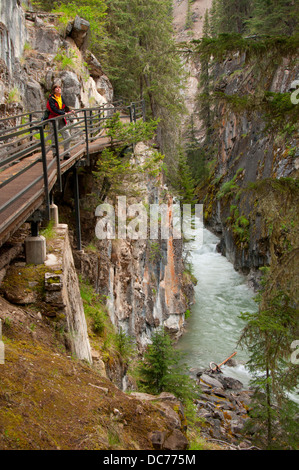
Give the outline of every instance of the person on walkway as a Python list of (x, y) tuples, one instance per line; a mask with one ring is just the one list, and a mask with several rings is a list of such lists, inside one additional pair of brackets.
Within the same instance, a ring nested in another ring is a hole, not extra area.
[[(70, 140), (71, 136), (69, 130), (65, 128), (67, 122), (64, 116), (75, 113), (74, 111), (69, 109), (66, 105), (63, 98), (61, 88), (59, 84), (54, 84), (52, 88), (52, 92), (49, 97), (47, 104), (47, 108), (49, 112), (49, 116), (48, 119), (54, 118), (61, 115), (61, 119), (57, 119), (57, 129), (61, 134), (64, 141), (67, 140), (67, 142), (64, 142), (64, 152), (66, 152), (63, 159), (68, 159), (70, 156), (69, 150), (70, 144)], [(52, 142), (52, 148), (53, 156), (55, 156), (56, 152), (54, 130), (54, 126), (50, 123), (51, 127), (49, 137)]]

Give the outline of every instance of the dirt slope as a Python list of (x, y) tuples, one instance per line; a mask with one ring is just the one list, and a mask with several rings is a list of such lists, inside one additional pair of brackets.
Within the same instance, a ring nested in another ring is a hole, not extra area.
[[(192, 39), (197, 39), (201, 37), (202, 33), (203, 22), (206, 9), (211, 7), (212, 3), (212, 0), (196, 0), (190, 3), (189, 0), (174, 0), (173, 5), (174, 18), (174, 22), (173, 22), (176, 35), (178, 41), (184, 41)], [(186, 24), (188, 13), (188, 7), (189, 9), (192, 21), (192, 24), (190, 28), (186, 28)]]
[(0, 317), (2, 321), (2, 336), (5, 346), (5, 364), (0, 365), (0, 449), (5, 450), (15, 449), (50, 450), (60, 449), (65, 450), (73, 449), (138, 450), (153, 448), (151, 432), (165, 432), (165, 436), (170, 436), (173, 431), (173, 423), (154, 405), (135, 399), (124, 393), (90, 366), (69, 356), (61, 342), (59, 331), (55, 331), (51, 323), (40, 318), (40, 314), (33, 310), (16, 307), (0, 297)]

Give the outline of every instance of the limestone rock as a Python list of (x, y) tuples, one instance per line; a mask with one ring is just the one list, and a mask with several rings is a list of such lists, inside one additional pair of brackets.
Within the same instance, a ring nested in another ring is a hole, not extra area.
[(185, 435), (178, 429), (174, 429), (170, 436), (166, 439), (163, 445), (163, 449), (168, 450), (186, 450), (189, 444), (187, 439)]
[(224, 383), (226, 389), (241, 390), (243, 386), (243, 385), (239, 380), (229, 377), (223, 377), (221, 381), (223, 383)]
[(166, 433), (164, 432), (158, 431), (154, 431), (149, 434), (149, 438), (155, 450), (159, 450), (163, 449), (163, 444), (165, 440), (165, 437)]
[(81, 18), (77, 15), (75, 18), (72, 29), (70, 35), (74, 40), (76, 44), (79, 49), (85, 49), (87, 45), (88, 33), (90, 25), (89, 22)]
[(13, 304), (22, 305), (28, 304), (32, 304), (36, 302), (38, 295), (36, 291), (26, 292), (25, 290), (22, 292), (18, 290), (14, 291), (12, 290), (8, 290), (10, 291), (5, 291), (4, 294), (7, 300)]
[(213, 378), (206, 374), (202, 374), (200, 378), (200, 382), (201, 381), (211, 386), (216, 387), (220, 389), (222, 389), (224, 388), (221, 382), (215, 378)]
[(174, 429), (166, 439), (166, 432), (158, 431), (154, 431), (149, 434), (149, 438), (155, 450), (186, 450), (189, 444), (187, 439), (185, 435), (178, 429)]
[(31, 103), (31, 110), (38, 110), (43, 109), (45, 103), (45, 99), (40, 84), (36, 81), (32, 79), (26, 83), (26, 85), (25, 98), (28, 103)]
[(240, 418), (241, 419), (236, 419), (231, 421), (231, 432), (236, 435), (237, 434), (241, 434), (244, 428), (245, 420)]
[(58, 51), (60, 44), (60, 39), (55, 28), (53, 27), (37, 27), (34, 31), (33, 41), (32, 46), (35, 51), (42, 53), (55, 55)]
[(58, 290), (60, 291), (46, 291), (45, 294), (45, 301), (53, 306), (61, 308), (65, 308), (66, 304), (62, 294), (62, 291)]
[(64, 71), (61, 76), (61, 80), (63, 85), (63, 95), (66, 103), (69, 107), (76, 108), (80, 108), (80, 104), (81, 86), (77, 74), (71, 71)]
[(103, 361), (99, 352), (93, 349), (91, 349), (91, 355), (93, 364), (93, 368), (96, 369), (99, 374), (104, 377), (107, 377), (105, 365)]
[(113, 93), (113, 88), (110, 81), (106, 75), (103, 75), (99, 78), (95, 79), (95, 83), (96, 87), (98, 93), (104, 97), (109, 104), (113, 101), (114, 91)]
[(95, 79), (100, 78), (104, 73), (101, 65), (97, 58), (89, 51), (87, 51), (85, 55), (85, 59), (88, 65), (89, 71), (90, 71), (90, 75)]
[[(197, 407), (197, 416), (205, 419), (205, 425), (201, 430), (202, 435), (208, 437), (212, 437), (229, 443), (235, 445), (236, 441), (244, 431), (246, 422), (249, 417), (248, 412), (250, 409), (251, 398), (254, 391), (239, 389), (244, 387), (241, 382), (233, 378), (224, 376), (222, 373), (209, 373), (208, 369), (203, 371), (195, 371), (206, 383), (206, 387), (202, 386), (205, 384), (201, 380), (197, 382), (200, 384), (201, 392), (199, 399), (194, 401)], [(221, 388), (218, 387), (221, 382)]]
[(10, 73), (13, 73), (14, 64), (15, 58), (19, 58), (22, 54), (27, 35), (26, 33), (24, 12), (20, 4), (17, 0), (6, 0), (5, 4), (1, 1), (0, 16), (0, 57), (6, 65)]
[(81, 89), (80, 100), (84, 107), (103, 105), (107, 103), (106, 97), (104, 96), (100, 93), (96, 84), (92, 77), (89, 77), (85, 82), (82, 88)]
[(176, 428), (180, 429), (181, 425), (181, 421), (178, 414), (174, 410), (169, 404), (165, 403), (160, 403), (157, 405), (162, 415), (166, 417), (173, 427)]

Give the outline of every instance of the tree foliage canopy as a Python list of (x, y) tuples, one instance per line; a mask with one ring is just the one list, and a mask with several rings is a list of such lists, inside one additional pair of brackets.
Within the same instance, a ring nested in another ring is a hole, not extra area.
[(158, 394), (165, 391), (175, 394), (177, 397), (186, 402), (193, 398), (195, 395), (193, 383), (187, 374), (184, 373), (185, 367), (181, 364), (182, 358), (182, 354), (174, 348), (170, 337), (163, 328), (154, 333), (152, 337), (152, 344), (149, 345), (144, 355), (144, 360), (139, 362), (139, 389), (151, 393)]
[(280, 35), (292, 35), (298, 32), (298, 21), (299, 9), (298, 2), (291, 0), (213, 0), (212, 6), (210, 10), (210, 23), (209, 27), (211, 36), (214, 37), (219, 34), (232, 33), (244, 34), (265, 35), (273, 36)]
[(181, 93), (183, 82), (183, 69), (179, 55), (174, 42), (172, 24), (172, 2), (168, 0), (107, 0), (107, 34), (103, 46), (102, 62), (113, 84), (116, 95), (122, 97), (130, 99), (145, 99), (148, 105), (148, 112), (151, 117), (160, 120), (158, 128), (158, 141), (162, 148), (163, 153), (167, 153), (167, 148), (172, 146), (175, 134), (178, 129), (181, 115), (184, 110)]

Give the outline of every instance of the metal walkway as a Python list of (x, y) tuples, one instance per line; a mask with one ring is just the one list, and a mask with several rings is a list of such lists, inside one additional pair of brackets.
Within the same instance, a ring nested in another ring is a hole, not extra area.
[[(71, 137), (63, 140), (58, 130), (58, 121), (60, 117), (42, 122), (43, 110), (0, 119), (0, 247), (22, 225), (31, 218), (36, 210), (45, 205), (47, 218), (49, 218), (50, 194), (55, 184), (62, 191), (62, 175), (72, 168), (89, 164), (91, 155), (99, 152), (111, 144), (111, 140), (106, 134), (107, 124), (114, 114), (118, 113), (121, 120), (128, 123), (145, 117), (144, 101), (140, 101), (126, 106), (119, 102), (96, 107), (76, 110), (74, 115), (69, 115), (68, 124), (64, 129), (70, 132)], [(51, 125), (53, 128), (54, 142), (49, 141)], [(64, 161), (64, 155), (69, 152), (71, 157)], [(52, 150), (52, 144), (55, 144), (55, 157)], [(68, 144), (70, 149), (63, 150)]]

